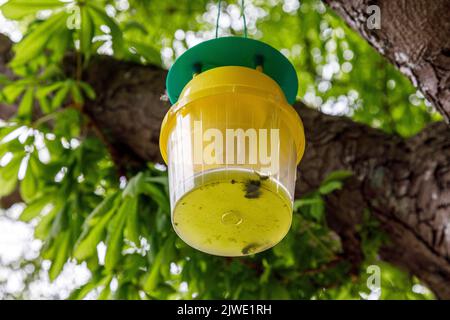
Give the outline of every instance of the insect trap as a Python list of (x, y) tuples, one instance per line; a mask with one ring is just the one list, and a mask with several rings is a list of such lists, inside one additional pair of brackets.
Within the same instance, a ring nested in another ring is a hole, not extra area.
[(303, 155), (305, 144), (304, 130), (300, 117), (291, 105), (295, 100), (298, 88), (298, 80), (294, 67), (279, 51), (262, 42), (251, 39), (238, 37), (219, 37), (215, 39), (203, 42), (189, 49), (175, 61), (167, 76), (167, 90), (172, 106), (168, 111), (162, 123), (160, 138), (161, 155), (168, 166), (172, 224), (179, 237), (192, 247), (210, 254), (222, 256), (241, 256), (257, 253), (272, 247), (284, 238), (291, 226), (296, 173), (296, 168)]

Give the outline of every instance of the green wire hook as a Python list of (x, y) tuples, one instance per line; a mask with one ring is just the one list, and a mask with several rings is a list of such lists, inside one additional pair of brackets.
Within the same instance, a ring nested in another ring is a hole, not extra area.
[(245, 12), (245, 5), (244, 0), (242, 0), (241, 3), (241, 14), (243, 18), (244, 28), (244, 35), (246, 39), (247, 37), (247, 26)]
[(218, 0), (218, 12), (216, 22), (216, 26), (215, 37), (218, 38), (218, 32), (220, 16), (221, 8), (221, 0)]
[[(245, 4), (244, 0), (241, 0), (241, 16), (243, 17), (244, 29), (244, 37), (247, 38), (247, 26), (245, 12)], [(215, 37), (218, 38), (218, 33), (220, 16), (221, 8), (221, 0), (218, 0), (218, 5), (217, 3), (218, 11), (216, 22), (216, 24)]]

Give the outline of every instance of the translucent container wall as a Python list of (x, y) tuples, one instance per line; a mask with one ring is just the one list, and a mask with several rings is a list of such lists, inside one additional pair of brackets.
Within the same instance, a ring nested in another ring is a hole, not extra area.
[(243, 67), (220, 67), (199, 74), (186, 86), (179, 100), (169, 111), (163, 123), (160, 142), (162, 154), (168, 165), (172, 223), (179, 236), (189, 245), (207, 253), (224, 256), (236, 256), (252, 254), (268, 249), (280, 241), (287, 233), (291, 224), (297, 165), (303, 154), (305, 142), (302, 123), (296, 112), (286, 101), (283, 93), (275, 81), (257, 70)]

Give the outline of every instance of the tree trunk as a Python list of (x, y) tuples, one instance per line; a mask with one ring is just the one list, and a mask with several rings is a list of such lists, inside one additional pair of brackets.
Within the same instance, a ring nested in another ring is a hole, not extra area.
[[(450, 122), (450, 1), (445, 0), (323, 0), (347, 22), (349, 26), (356, 30), (377, 50), (399, 68), (422, 92), (444, 117), (445, 121)], [(381, 29), (370, 29), (367, 23), (368, 17), (374, 13), (367, 9), (373, 5), (379, 6), (381, 13)]]

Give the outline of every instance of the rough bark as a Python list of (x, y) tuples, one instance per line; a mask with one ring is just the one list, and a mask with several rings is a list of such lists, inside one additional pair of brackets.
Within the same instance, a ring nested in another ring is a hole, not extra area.
[[(450, 122), (450, 0), (403, 0), (399, 1), (385, 0), (323, 0), (347, 22), (349, 26), (358, 31), (371, 45), (400, 69), (406, 75), (410, 78), (414, 85), (418, 86), (427, 98), (444, 117), (445, 121)], [(373, 12), (366, 10), (370, 5), (378, 5), (381, 11), (381, 29), (368, 29), (367, 20)]]
[[(11, 59), (12, 53), (12, 42), (4, 35), (0, 33), (0, 73), (12, 78), (11, 71), (7, 67), (7, 62)], [(5, 105), (0, 102), (0, 119), (7, 119), (14, 115), (15, 111), (15, 107), (7, 105)]]
[(366, 209), (381, 222), (381, 226), (389, 237), (391, 243), (381, 249), (380, 254), (383, 259), (403, 267), (420, 278), (441, 298), (450, 299), (450, 133), (447, 126), (442, 123), (433, 124), (414, 137), (406, 140), (393, 136), (386, 136), (381, 132), (356, 124), (345, 119), (326, 116), (302, 107), (299, 112), (304, 120), (309, 144), (303, 160), (299, 167), (297, 189), (300, 194), (314, 188), (330, 171), (343, 169), (352, 170), (356, 176), (346, 184), (344, 188), (328, 197), (327, 202), (328, 221), (333, 229), (340, 235), (349, 258), (355, 264), (362, 260), (359, 235), (355, 227), (362, 222), (363, 213)]

